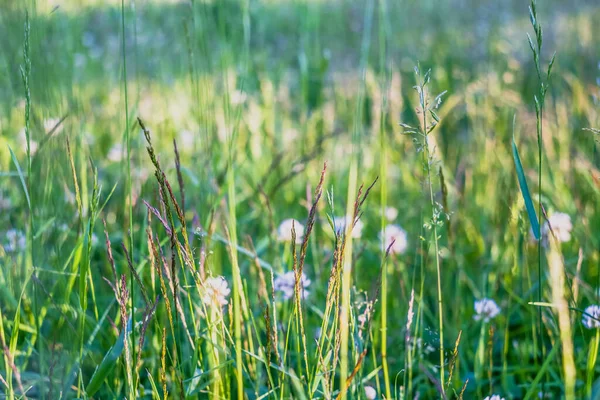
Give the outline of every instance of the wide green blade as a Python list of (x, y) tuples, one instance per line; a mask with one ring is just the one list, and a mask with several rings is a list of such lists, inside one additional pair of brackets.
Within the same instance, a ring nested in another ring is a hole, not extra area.
[(27, 184), (26, 184), (24, 176), (17, 158), (10, 146), (8, 146), (9, 150), (12, 160), (15, 165), (17, 169), (18, 175), (22, 184), (26, 198), (29, 209), (31, 212), (31, 203), (28, 191)]
[(124, 348), (125, 333), (130, 330), (130, 321), (129, 321), (126, 329), (122, 329), (120, 334), (112, 348), (108, 351), (98, 367), (96, 368), (86, 388), (86, 395), (90, 397), (94, 395), (100, 388), (108, 375), (114, 368)]
[(540, 231), (539, 224), (532, 199), (529, 191), (523, 168), (516, 144), (514, 139), (514, 135), (513, 133), (512, 148), (513, 156), (516, 168), (517, 175), (521, 191), (532, 228), (533, 233), (535, 238), (538, 240), (540, 239)]

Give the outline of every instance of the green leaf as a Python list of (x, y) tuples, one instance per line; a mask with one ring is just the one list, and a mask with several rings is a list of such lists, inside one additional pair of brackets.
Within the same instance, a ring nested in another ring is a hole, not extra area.
[(125, 333), (130, 330), (130, 324), (131, 320), (129, 320), (126, 329), (122, 329), (120, 334), (115, 343), (107, 353), (100, 364), (94, 372), (86, 388), (86, 392), (87, 396), (91, 397), (99, 390), (107, 376), (114, 368), (124, 348)]
[(534, 236), (538, 241), (540, 238), (540, 232), (539, 225), (534, 206), (533, 202), (530, 195), (522, 164), (515, 141), (514, 136), (514, 128), (513, 131), (512, 150), (518, 179), (521, 191), (532, 228)]
[(28, 206), (30, 211), (31, 211), (31, 203), (26, 183), (19, 163), (16, 157), (16, 156), (10, 146), (8, 146), (9, 150), (12, 160), (15, 165), (17, 169), (18, 175), (19, 177), (24, 190)]

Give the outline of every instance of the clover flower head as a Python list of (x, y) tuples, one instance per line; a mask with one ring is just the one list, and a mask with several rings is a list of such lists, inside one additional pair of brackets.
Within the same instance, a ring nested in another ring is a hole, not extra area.
[[(347, 225), (347, 216), (339, 216), (334, 218), (334, 227), (336, 234), (345, 234)], [(362, 230), (364, 226), (363, 222), (359, 218), (354, 225), (352, 229), (352, 235), (351, 233), (352, 238), (360, 238), (362, 235)]]
[(392, 245), (390, 249), (390, 253), (396, 254), (400, 254), (404, 252), (407, 248), (407, 234), (404, 229), (397, 225), (390, 224), (386, 226), (384, 230), (380, 235), (380, 239), (383, 243), (386, 251)]
[(475, 321), (483, 320), (484, 322), (488, 322), (499, 314), (501, 310), (500, 308), (494, 300), (487, 298), (483, 298), (483, 299), (475, 301), (474, 308), (476, 313), (474, 317)]
[(505, 398), (497, 394), (493, 394), (493, 395), (485, 397), (484, 400), (505, 400)]
[(386, 207), (384, 211), (384, 215), (387, 220), (391, 222), (392, 221), (393, 221), (397, 218), (398, 214), (398, 210), (396, 208), (392, 207)]
[(300, 222), (294, 219), (284, 219), (280, 224), (277, 231), (277, 237), (279, 241), (284, 242), (290, 242), (292, 239), (292, 226), (294, 227), (296, 234), (296, 244), (301, 244), (303, 240), (304, 232), (305, 228)]
[(205, 280), (204, 285), (204, 291), (202, 299), (205, 304), (220, 307), (224, 306), (228, 304), (227, 298), (231, 291), (225, 278), (221, 276), (216, 277), (210, 277)]
[(373, 400), (376, 399), (377, 393), (375, 389), (371, 386), (364, 386), (365, 398), (369, 400)]
[(585, 308), (582, 320), (582, 322), (585, 327), (589, 329), (596, 329), (600, 328), (600, 306), (596, 305), (591, 305)]
[[(289, 271), (279, 276), (274, 280), (273, 285), (275, 291), (281, 294), (284, 300), (288, 300), (294, 296), (294, 290), (296, 279), (294, 271)], [(303, 272), (300, 280), (302, 293), (302, 298), (306, 298), (310, 292), (306, 289), (310, 286), (311, 281)]]
[(559, 213), (553, 213), (543, 225), (542, 228), (542, 236), (545, 242), (547, 242), (552, 231), (559, 242), (566, 242), (570, 241), (571, 237), (571, 233), (573, 226), (571, 219), (569, 215), (565, 213), (557, 212)]
[(6, 232), (5, 237), (5, 242), (4, 249), (9, 253), (11, 253), (24, 250), (26, 247), (26, 238), (24, 233), (15, 229), (11, 229)]

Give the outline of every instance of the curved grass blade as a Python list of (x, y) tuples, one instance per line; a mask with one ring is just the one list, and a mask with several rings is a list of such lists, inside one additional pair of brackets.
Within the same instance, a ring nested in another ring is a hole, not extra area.
[(94, 372), (86, 388), (86, 395), (90, 397), (94, 395), (101, 387), (109, 372), (113, 370), (124, 348), (125, 332), (129, 332), (131, 320), (128, 321), (127, 328), (122, 330), (114, 345), (112, 347), (107, 353), (99, 365)]
[(518, 179), (521, 191), (525, 204), (527, 212), (531, 225), (534, 236), (538, 241), (540, 238), (540, 231), (538, 219), (535, 210), (533, 202), (531, 198), (521, 161), (516, 144), (514, 137), (514, 127), (513, 130), (512, 150)]
[(12, 160), (15, 165), (17, 169), (18, 175), (22, 184), (26, 198), (29, 209), (31, 212), (31, 203), (27, 187), (24, 176), (17, 158), (12, 149), (10, 146), (8, 146), (9, 150)]

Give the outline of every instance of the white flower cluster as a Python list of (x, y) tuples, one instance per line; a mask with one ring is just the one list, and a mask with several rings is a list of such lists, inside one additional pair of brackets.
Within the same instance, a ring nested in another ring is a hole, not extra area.
[(282, 242), (290, 242), (292, 239), (292, 227), (294, 227), (296, 235), (295, 241), (297, 245), (303, 243), (303, 238), (305, 229), (303, 225), (298, 221), (294, 219), (286, 219), (281, 222), (278, 228), (277, 233), (278, 240)]
[(589, 305), (585, 310), (582, 318), (582, 322), (585, 327), (589, 329), (596, 329), (600, 328), (600, 306), (596, 305)]
[(365, 398), (369, 400), (373, 400), (376, 399), (377, 395), (377, 393), (375, 389), (371, 386), (364, 386)]
[(392, 207), (386, 207), (384, 211), (384, 215), (387, 220), (391, 222), (395, 220), (396, 219), (398, 215), (398, 211), (396, 208)]
[(217, 307), (221, 307), (228, 304), (227, 296), (228, 297), (231, 291), (228, 286), (228, 284), (224, 277), (219, 276), (217, 277), (210, 277), (205, 280), (203, 290), (202, 300), (207, 307), (212, 306)]
[(26, 238), (24, 233), (15, 229), (11, 229), (6, 232), (5, 237), (4, 248), (6, 252), (11, 253), (25, 250), (26, 246)]
[(390, 249), (390, 253), (395, 254), (400, 254), (404, 253), (407, 248), (408, 243), (407, 240), (407, 234), (405, 230), (397, 225), (391, 224), (386, 226), (383, 232), (379, 236), (384, 245), (384, 249), (387, 250), (392, 245)]
[[(346, 216), (339, 216), (334, 218), (334, 227), (336, 234), (340, 234), (342, 235), (346, 233), (347, 225), (347, 220)], [(351, 234), (352, 238), (360, 238), (362, 235), (362, 230), (364, 226), (363, 222), (359, 219), (357, 220), (352, 229), (352, 233)]]
[(564, 213), (559, 212), (551, 215), (548, 219), (543, 225), (541, 231), (542, 236), (544, 243), (548, 243), (552, 231), (554, 235), (559, 242), (567, 242), (571, 240), (571, 231), (573, 227), (570, 216)]
[(497, 394), (493, 394), (493, 395), (485, 397), (483, 400), (505, 400), (505, 398)]
[[(295, 276), (295, 272), (289, 271), (279, 276), (275, 279), (273, 284), (275, 291), (281, 293), (284, 300), (288, 300), (294, 296), (294, 288), (296, 279)], [(303, 272), (301, 278), (302, 298), (306, 298), (309, 294), (308, 288), (311, 282), (311, 281)]]
[(483, 320), (484, 322), (488, 322), (499, 314), (501, 310), (500, 308), (494, 300), (487, 298), (483, 298), (483, 299), (475, 301), (474, 305), (475, 313), (474, 320), (478, 321)]

